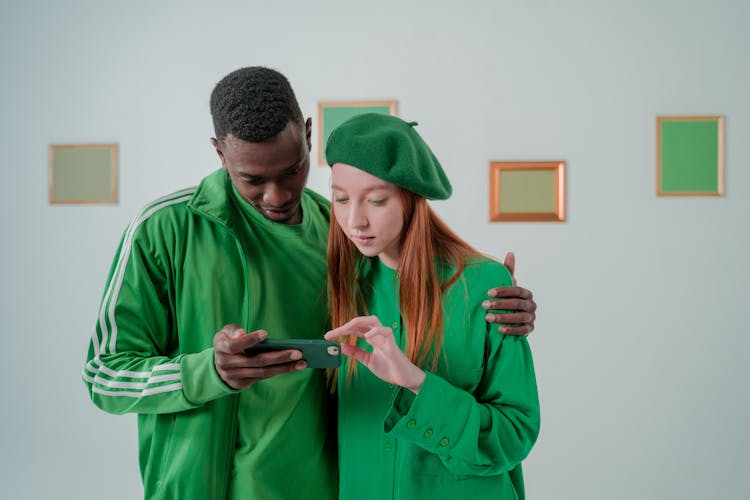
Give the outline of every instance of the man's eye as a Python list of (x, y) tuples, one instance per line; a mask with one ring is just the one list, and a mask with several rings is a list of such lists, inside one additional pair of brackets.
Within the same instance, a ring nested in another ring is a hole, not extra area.
[(291, 176), (295, 175), (300, 172), (301, 168), (302, 170), (302, 165), (299, 165), (289, 170), (284, 174), (287, 176)]
[(248, 184), (256, 186), (264, 183), (264, 179), (260, 178), (243, 178), (243, 182), (247, 183)]

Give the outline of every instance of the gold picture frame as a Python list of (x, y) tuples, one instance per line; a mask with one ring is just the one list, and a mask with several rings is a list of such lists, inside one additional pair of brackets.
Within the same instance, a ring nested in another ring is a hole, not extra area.
[(105, 144), (53, 144), (49, 146), (49, 204), (116, 204), (118, 200), (117, 192), (118, 186), (117, 178), (118, 172), (118, 145), (113, 143)]
[(321, 167), (327, 165), (325, 158), (325, 145), (332, 130), (348, 119), (359, 114), (370, 112), (389, 114), (393, 116), (397, 116), (398, 108), (396, 100), (356, 100), (354, 101), (322, 101), (318, 102), (317, 126), (318, 134), (317, 146), (318, 158), (318, 163)]
[(512, 221), (529, 222), (564, 222), (566, 218), (566, 161), (490, 161), (489, 166), (489, 177), (490, 195), (489, 222), (508, 222)]
[(725, 116), (714, 116), (657, 116), (656, 122), (657, 133), (656, 137), (657, 149), (656, 156), (657, 196), (664, 197), (686, 196), (709, 197), (724, 196), (725, 180)]

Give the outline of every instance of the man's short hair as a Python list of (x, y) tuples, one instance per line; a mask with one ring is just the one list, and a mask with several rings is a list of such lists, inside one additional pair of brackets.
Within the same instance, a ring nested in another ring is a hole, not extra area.
[(249, 142), (262, 142), (278, 135), (292, 121), (304, 124), (304, 119), (292, 88), (285, 76), (270, 68), (256, 66), (238, 69), (224, 77), (216, 86), (212, 92), (210, 100), (210, 106), (216, 137), (221, 142), (229, 133), (241, 140)]

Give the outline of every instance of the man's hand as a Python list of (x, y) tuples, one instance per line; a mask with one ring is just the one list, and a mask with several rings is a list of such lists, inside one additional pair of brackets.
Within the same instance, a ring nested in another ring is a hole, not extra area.
[(504, 264), (511, 274), (514, 286), (510, 287), (499, 287), (488, 290), (488, 295), (494, 298), (483, 302), (483, 308), (490, 310), (506, 310), (511, 312), (505, 313), (487, 313), (486, 320), (491, 323), (501, 323), (497, 330), (501, 333), (511, 335), (521, 335), (528, 336), (534, 329), (537, 305), (533, 299), (532, 292), (524, 288), (517, 286), (514, 274), (515, 268), (515, 258), (513, 252), (507, 252)]
[(237, 389), (244, 389), (256, 382), (279, 374), (297, 371), (306, 368), (306, 363), (300, 360), (301, 352), (297, 350), (287, 350), (261, 353), (253, 355), (246, 354), (244, 350), (261, 342), (268, 336), (264, 330), (258, 330), (248, 334), (242, 327), (234, 324), (228, 324), (215, 334), (213, 343), (215, 352), (214, 362), (216, 370), (222, 380), (230, 387)]

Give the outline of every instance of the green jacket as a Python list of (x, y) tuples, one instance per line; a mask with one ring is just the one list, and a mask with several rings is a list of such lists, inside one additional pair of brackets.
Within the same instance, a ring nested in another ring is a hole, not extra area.
[[(138, 413), (139, 459), (146, 498), (224, 499), (231, 471), (237, 424), (237, 392), (223, 383), (214, 369), (213, 335), (227, 323), (237, 323), (249, 331), (253, 328), (250, 313), (252, 294), (247, 282), (248, 264), (235, 230), (240, 225), (239, 216), (230, 206), (231, 182), (222, 169), (205, 178), (198, 187), (176, 192), (146, 206), (125, 231), (109, 274), (83, 376), (93, 403), (105, 411), (117, 414)], [(313, 196), (329, 218), (329, 204), (319, 195), (307, 191), (305, 196)]]
[[(430, 499), (524, 499), (521, 463), (530, 451), (538, 435), (540, 422), (538, 397), (530, 349), (524, 337), (503, 336), (489, 330), (481, 304), (489, 287), (512, 285), (512, 278), (503, 266), (487, 259), (479, 259), (467, 267), (454, 285), (443, 294), (444, 316), (443, 343), (436, 370), (428, 373), (419, 394), (383, 382), (361, 364), (352, 380), (347, 380), (348, 359), (339, 371), (339, 464), (340, 496), (341, 500)], [(404, 349), (403, 324), (398, 305), (398, 281), (395, 271), (372, 258), (371, 267), (364, 269), (361, 282), (369, 313), (378, 317), (383, 325), (392, 328), (397, 342)], [(453, 275), (453, 269), (437, 266), (442, 277)], [(370, 350), (363, 340), (359, 347)]]

